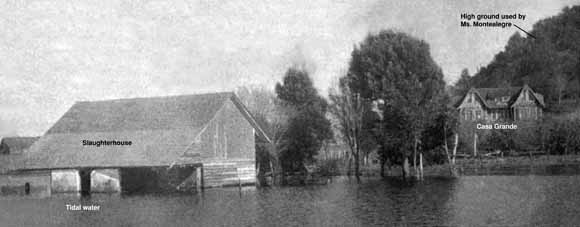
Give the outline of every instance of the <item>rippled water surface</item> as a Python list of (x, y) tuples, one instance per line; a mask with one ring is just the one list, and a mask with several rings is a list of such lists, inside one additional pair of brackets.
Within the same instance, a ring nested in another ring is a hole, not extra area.
[[(371, 225), (404, 226), (523, 226), (577, 226), (580, 222), (580, 175), (568, 174), (564, 175), (521, 175), (465, 176), (458, 179), (428, 178), (421, 182), (404, 182), (397, 179), (363, 179), (360, 184), (346, 178), (336, 178), (327, 185), (293, 187), (245, 188), (241, 191), (236, 188), (212, 189), (200, 194), (186, 195), (114, 195), (98, 194), (83, 198), (73, 195), (60, 194), (47, 198), (12, 196), (0, 196), (0, 226), (77, 226), (81, 225), (102, 226), (296, 226), (300, 225), (317, 226), (327, 226), (346, 225), (350, 226)], [(67, 211), (66, 204), (99, 205), (100, 211)]]

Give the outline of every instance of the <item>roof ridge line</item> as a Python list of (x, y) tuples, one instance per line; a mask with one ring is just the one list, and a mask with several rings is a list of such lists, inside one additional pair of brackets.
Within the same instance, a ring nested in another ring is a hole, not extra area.
[[(112, 134), (110, 133), (129, 132), (148, 132), (167, 131), (171, 131), (188, 130), (192, 130), (197, 129), (194, 127), (187, 127), (183, 128), (177, 128), (161, 129), (141, 130), (123, 130), (103, 131), (91, 131), (87, 132), (69, 133), (52, 133), (47, 135), (79, 135), (88, 134), (103, 133)], [(40, 137), (41, 138), (44, 136)]]
[(155, 99), (172, 98), (185, 97), (194, 96), (215, 95), (219, 95), (234, 94), (234, 92), (232, 91), (223, 91), (221, 92), (202, 93), (190, 94), (169, 95), (165, 96), (155, 96), (141, 97), (123, 98), (111, 99), (97, 100), (93, 100), (75, 101), (75, 103), (90, 103), (101, 102), (122, 101), (128, 101), (146, 99)]

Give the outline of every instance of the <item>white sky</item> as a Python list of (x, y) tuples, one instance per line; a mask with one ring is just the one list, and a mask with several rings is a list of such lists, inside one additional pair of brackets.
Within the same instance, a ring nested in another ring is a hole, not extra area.
[(468, 68), (472, 74), (491, 60), (494, 54), (502, 50), (510, 36), (517, 29), (459, 28), (460, 13), (519, 13), (527, 15), (526, 21), (516, 22), (523, 29), (530, 29), (537, 20), (557, 14), (563, 7), (572, 4), (579, 4), (580, 0), (546, 1), (519, 0), (515, 1), (456, 1), (452, 0), (422, 1), (301, 0), (297, 1), (284, 0), (276, 1), (252, 0), (234, 1), (196, 0), (132, 0), (128, 1), (108, 0), (62, 0), (8, 0), (0, 2), (0, 110), (0, 135), (42, 135), (75, 101), (185, 94), (230, 90), (243, 85), (261, 85), (273, 88), (288, 67), (295, 64), (305, 64), (310, 72), (318, 89), (325, 95), (334, 78), (346, 71), (353, 46), (361, 41), (368, 33), (389, 28), (409, 33), (428, 42), (434, 59), (442, 68), (448, 82), (454, 82), (462, 68)]

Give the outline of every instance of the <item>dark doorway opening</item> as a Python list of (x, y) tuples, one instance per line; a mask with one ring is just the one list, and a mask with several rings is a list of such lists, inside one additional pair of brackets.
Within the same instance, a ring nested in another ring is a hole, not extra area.
[(81, 184), (81, 193), (82, 195), (86, 195), (90, 194), (91, 182), (91, 174), (92, 170), (90, 169), (81, 169), (79, 172)]
[(124, 193), (130, 194), (151, 193), (171, 193), (195, 190), (195, 182), (190, 182), (186, 180), (195, 173), (195, 166), (186, 166), (170, 168), (166, 166), (160, 167), (142, 167), (120, 168), (120, 178), (121, 180), (120, 185)]
[(30, 194), (30, 183), (28, 182), (26, 182), (24, 186), (25, 194), (28, 195)]

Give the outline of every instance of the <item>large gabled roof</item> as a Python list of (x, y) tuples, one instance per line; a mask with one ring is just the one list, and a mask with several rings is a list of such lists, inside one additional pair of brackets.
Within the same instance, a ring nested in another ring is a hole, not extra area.
[[(257, 124), (251, 115), (232, 92), (145, 98), (125, 99), (75, 103), (30, 149), (18, 169), (42, 169), (88, 167), (154, 166), (161, 166), (172, 165), (187, 158), (192, 163), (198, 162), (199, 151), (192, 145), (198, 136), (228, 101), (232, 101), (241, 113), (256, 130), (259, 135), (269, 138)], [(82, 146), (82, 140), (105, 140), (132, 141), (132, 146)]]
[[(536, 99), (540, 105), (540, 106), (545, 107), (544, 99), (542, 95), (533, 91), (529, 86), (525, 85), (521, 87), (514, 87), (492, 88), (472, 88), (456, 103), (457, 108), (464, 100), (468, 93), (472, 93), (476, 94), (476, 95), (485, 107), (492, 109), (497, 108), (503, 108), (510, 107), (516, 101), (520, 94), (524, 90), (529, 90), (530, 92)], [(504, 98), (508, 98), (505, 101)]]
[(70, 133), (108, 132), (127, 131), (152, 130), (159, 130), (193, 128), (199, 127), (206, 124), (224, 104), (226, 100), (229, 100), (234, 94), (230, 92), (219, 93), (143, 98), (126, 99), (86, 102), (76, 102), (45, 134)]

